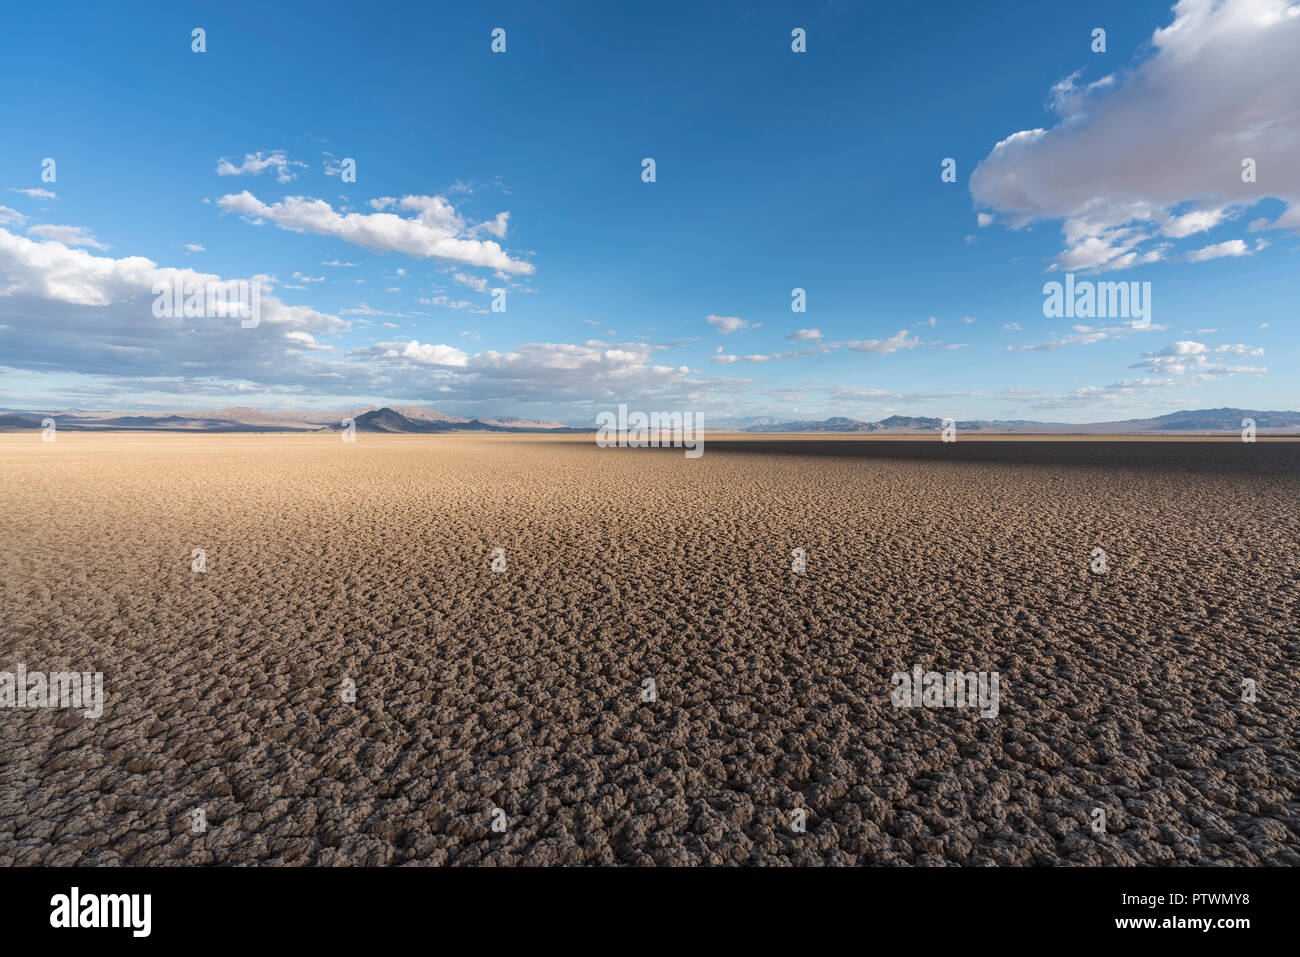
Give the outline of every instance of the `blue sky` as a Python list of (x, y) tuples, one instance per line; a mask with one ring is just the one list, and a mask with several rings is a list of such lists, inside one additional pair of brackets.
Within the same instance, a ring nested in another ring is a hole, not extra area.
[[(1095, 422), (1199, 407), (1300, 408), (1296, 322), (1300, 208), (1300, 9), (1281, 0), (1128, 2), (1075, 4), (280, 4), (8, 4), (0, 18), (0, 119), (0, 405), (11, 408), (202, 409), (238, 404), (287, 409), (422, 404), (460, 415), (510, 414), (580, 423), (617, 404), (698, 411), (709, 421), (915, 415)], [(179, 269), (212, 279), (261, 278), (267, 297), (256, 329), (228, 319), (154, 317), (152, 282)], [(1043, 285), (1069, 272), (1079, 280), (1151, 283), (1151, 324), (1043, 317)], [(1241, 158), (1256, 159), (1257, 181), (1241, 182)], [(793, 288), (806, 289), (807, 312), (791, 312)], [(941, 182), (941, 161), (956, 159), (956, 183)], [(807, 53), (791, 51), (793, 28), (806, 30)], [(506, 30), (506, 53), (490, 50), (495, 27)], [(642, 158), (655, 159), (656, 182), (642, 182)], [(337, 173), (343, 158), (356, 160), (355, 183)], [(194, 27), (206, 30), (206, 53), (191, 50)], [(1096, 27), (1106, 29), (1106, 52), (1091, 51)], [(505, 312), (492, 312), (493, 289), (505, 289)], [(45, 157), (56, 160), (54, 182), (41, 180)]]

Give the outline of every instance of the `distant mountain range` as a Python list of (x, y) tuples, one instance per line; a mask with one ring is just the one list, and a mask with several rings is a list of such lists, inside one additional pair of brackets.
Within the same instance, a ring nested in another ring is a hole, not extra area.
[[(44, 418), (53, 418), (58, 428), (75, 431), (276, 432), (341, 431), (344, 420), (352, 419), (357, 431), (414, 434), (466, 431), (514, 433), (566, 432), (595, 432), (595, 424), (575, 427), (552, 421), (524, 419), (512, 416), (465, 419), (418, 406), (399, 406), (330, 411), (266, 411), (244, 406), (207, 411), (143, 414), (67, 409), (55, 411), (0, 410), (0, 431), (40, 429)], [(1077, 424), (1014, 420), (973, 420), (956, 422), (958, 432), (1064, 434), (1111, 434), (1240, 432), (1243, 419), (1254, 419), (1258, 432), (1300, 432), (1300, 412), (1221, 409), (1180, 411), (1153, 418)], [(821, 420), (782, 421), (760, 418), (717, 423), (715, 430), (760, 433), (924, 433), (942, 429), (942, 418), (893, 416), (873, 423), (839, 416)]]
[[(1153, 418), (1078, 424), (1042, 422), (1027, 420), (982, 420), (956, 421), (958, 432), (1106, 434), (1233, 432), (1241, 432), (1243, 419), (1254, 419), (1257, 432), (1274, 431), (1300, 431), (1300, 412), (1222, 408), (1218, 409), (1179, 411)], [(744, 426), (737, 426), (741, 431), (772, 433), (809, 432), (822, 433), (875, 433), (888, 432), (907, 433), (935, 431), (942, 428), (943, 419), (928, 417), (894, 416), (872, 423), (839, 416), (819, 421), (794, 421), (752, 420)]]
[[(535, 421), (509, 417), (466, 420), (449, 416), (433, 410), (416, 407), (400, 407), (396, 409), (386, 407), (367, 411), (352, 417), (356, 431), (395, 433), (438, 433), (456, 431), (482, 431), (514, 433), (592, 431), (587, 429), (573, 429), (560, 423)], [(333, 431), (341, 431), (344, 426), (342, 417), (326, 426)]]
[(425, 433), (455, 431), (532, 432), (567, 431), (590, 431), (595, 429), (571, 429), (562, 423), (513, 417), (466, 419), (418, 406), (399, 406), (330, 411), (267, 411), (246, 407), (223, 408), (218, 410), (156, 414), (136, 414), (68, 409), (53, 411), (0, 411), (0, 432), (41, 427), (42, 419), (54, 418), (57, 428), (72, 431), (272, 432), (340, 431), (345, 420), (353, 420), (356, 430), (364, 432)]

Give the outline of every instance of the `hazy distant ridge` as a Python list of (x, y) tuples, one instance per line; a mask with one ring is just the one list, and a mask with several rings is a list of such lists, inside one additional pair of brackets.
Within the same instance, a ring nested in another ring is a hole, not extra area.
[[(54, 418), (58, 428), (77, 431), (278, 432), (339, 431), (344, 420), (352, 419), (358, 431), (415, 434), (467, 431), (519, 433), (544, 432), (592, 432), (596, 425), (571, 427), (559, 422), (504, 416), (466, 419), (417, 405), (339, 410), (261, 410), (247, 406), (204, 411), (148, 414), (77, 410), (0, 412), (0, 431), (40, 429), (43, 418)], [(1253, 419), (1259, 432), (1300, 431), (1300, 412), (1222, 408), (1206, 410), (1182, 410), (1153, 418), (1077, 424), (1014, 420), (968, 420), (956, 422), (959, 432), (1100, 434), (1161, 432), (1165, 433), (1240, 432), (1243, 419)], [(759, 433), (913, 433), (938, 431), (942, 426), (942, 418), (894, 415), (874, 423), (840, 416), (822, 420), (776, 421), (769, 417), (717, 422), (712, 428)]]
[[(1005, 433), (1082, 433), (1205, 432), (1240, 432), (1243, 419), (1254, 419), (1257, 431), (1300, 431), (1300, 412), (1221, 408), (1206, 410), (1183, 410), (1152, 418), (1077, 424), (1042, 422), (1027, 420), (960, 420), (955, 423), (959, 432), (977, 431)], [(908, 417), (896, 415), (876, 422), (863, 421), (842, 417), (834, 417), (819, 421), (795, 421), (779, 422), (760, 420), (741, 427), (741, 431), (763, 433), (814, 432), (833, 433), (923, 432), (939, 430), (943, 419), (932, 417)]]
[(18, 411), (0, 412), (0, 431), (39, 429), (44, 418), (54, 418), (57, 428), (74, 431), (272, 432), (309, 432), (341, 429), (344, 420), (352, 420), (358, 431), (420, 434), (455, 431), (521, 432), (578, 431), (558, 422), (509, 416), (464, 419), (418, 405), (344, 410), (261, 410), (247, 406), (190, 412), (143, 414), (80, 410)]

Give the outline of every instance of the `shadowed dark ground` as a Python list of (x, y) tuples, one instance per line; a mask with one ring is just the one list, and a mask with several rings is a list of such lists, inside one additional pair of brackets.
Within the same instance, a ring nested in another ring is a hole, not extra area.
[[(1158, 469), (1172, 471), (1293, 475), (1300, 474), (1300, 441), (1262, 439), (1252, 444), (1234, 440), (1120, 440), (1086, 439), (1063, 440), (1030, 438), (1005, 440), (968, 437), (946, 444), (936, 436), (932, 439), (824, 438), (761, 438), (711, 437), (705, 432), (704, 452), (731, 452), (757, 455), (790, 454), (879, 459), (907, 459), (920, 461), (1000, 463), (1047, 466)], [(575, 444), (590, 444), (592, 439), (572, 440)]]

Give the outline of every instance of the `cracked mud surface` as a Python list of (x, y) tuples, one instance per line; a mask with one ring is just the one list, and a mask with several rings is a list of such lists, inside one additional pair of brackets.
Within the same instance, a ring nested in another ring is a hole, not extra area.
[[(97, 720), (70, 710), (0, 709), (0, 864), (1167, 864), (1300, 864), (1300, 443), (894, 442), (709, 441), (696, 461), (675, 450), (596, 449), (590, 437), (446, 436), (160, 436), (61, 434), (53, 445), (24, 434), (0, 436), (0, 669), (103, 671), (107, 701)], [(1000, 673), (1000, 712), (992, 719), (961, 708), (894, 708), (890, 677), (914, 667)], [(807, 572), (791, 573), (793, 548), (807, 550)], [(1095, 547), (1107, 551), (1107, 572), (1089, 570)], [(788, 826), (796, 808), (807, 811), (806, 834)], [(1106, 809), (1106, 834), (1090, 828), (1095, 807)], [(194, 548), (206, 551), (206, 573), (190, 571)], [(1257, 682), (1257, 701), (1242, 702), (1242, 680)], [(507, 570), (491, 570), (494, 547), (505, 548)], [(654, 678), (658, 701), (641, 701), (644, 679)], [(193, 809), (205, 811), (207, 832), (191, 831)], [(505, 811), (505, 831), (493, 832), (493, 808)]]

